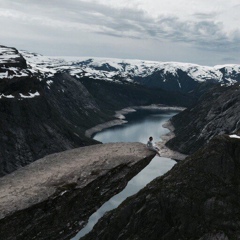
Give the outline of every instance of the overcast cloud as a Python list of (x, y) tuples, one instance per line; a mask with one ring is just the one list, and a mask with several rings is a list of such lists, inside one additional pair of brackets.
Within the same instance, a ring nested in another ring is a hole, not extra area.
[(205, 0), (127, 0), (40, 0), (1, 0), (0, 11), (0, 23), (2, 27), (0, 34), (1, 44), (40, 53), (46, 55), (63, 55), (129, 58), (151, 60), (192, 62), (207, 65), (211, 65), (227, 63), (240, 63), (240, 7), (239, 0), (217, 0), (213, 1)]

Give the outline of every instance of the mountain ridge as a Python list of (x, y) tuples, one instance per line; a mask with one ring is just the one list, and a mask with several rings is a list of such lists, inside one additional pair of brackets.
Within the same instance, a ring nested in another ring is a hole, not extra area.
[[(85, 77), (97, 80), (111, 81), (125, 84), (130, 83), (143, 85), (152, 88), (160, 88), (169, 91), (178, 91), (187, 93), (195, 89), (201, 83), (205, 82), (215, 84), (231, 85), (240, 81), (240, 65), (234, 64), (218, 65), (211, 67), (188, 63), (151, 61), (122, 59), (100, 58), (76, 57), (56, 57), (44, 56), (39, 54), (26, 51), (19, 51), (14, 48), (9, 48), (4, 46), (0, 46), (0, 65), (2, 66), (0, 72), (0, 79), (13, 78), (17, 78), (25, 76), (34, 76), (40, 80), (50, 78), (54, 76), (54, 74), (66, 72), (78, 79)], [(13, 61), (18, 62), (19, 66), (14, 63), (15, 68), (11, 65)]]

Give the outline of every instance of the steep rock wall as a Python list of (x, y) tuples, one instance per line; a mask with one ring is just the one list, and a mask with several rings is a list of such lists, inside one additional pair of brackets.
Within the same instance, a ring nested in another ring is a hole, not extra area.
[(201, 97), (197, 104), (189, 108), (175, 116), (170, 120), (175, 129), (174, 130), (175, 137), (165, 144), (172, 149), (185, 154), (189, 154), (193, 153), (201, 147), (208, 143), (208, 141), (216, 135), (236, 133), (240, 131), (240, 88), (238, 84), (237, 85), (231, 86), (227, 88), (223, 87), (216, 87), (212, 89), (207, 93)]

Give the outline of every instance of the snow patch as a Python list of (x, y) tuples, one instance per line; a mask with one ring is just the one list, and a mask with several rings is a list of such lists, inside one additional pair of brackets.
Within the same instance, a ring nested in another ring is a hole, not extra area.
[(33, 98), (39, 96), (40, 96), (39, 92), (36, 91), (35, 93), (27, 93), (30, 95), (25, 95), (21, 93), (20, 94), (21, 97), (24, 98)]
[(181, 88), (181, 84), (178, 79), (177, 80), (179, 87), (180, 88)]
[(230, 138), (235, 138), (240, 139), (240, 136), (239, 136), (235, 134), (233, 135), (229, 135)]
[(54, 82), (51, 80), (47, 80), (46, 82), (48, 86), (52, 86), (50, 85)]
[(7, 95), (1, 94), (0, 96), (0, 100), (2, 97), (9, 98), (14, 98), (14, 96), (10, 94), (11, 95)]
[(8, 73), (6, 72), (2, 72), (4, 73), (0, 73), (0, 79), (7, 78), (8, 77)]

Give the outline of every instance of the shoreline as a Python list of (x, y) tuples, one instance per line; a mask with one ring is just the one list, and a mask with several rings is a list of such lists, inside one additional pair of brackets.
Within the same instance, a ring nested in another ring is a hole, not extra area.
[(139, 109), (154, 110), (159, 110), (170, 111), (168, 110), (182, 111), (186, 109), (187, 108), (175, 106), (171, 106), (160, 104), (151, 104), (153, 105), (145, 106), (140, 106), (132, 107), (137, 110)]
[[(87, 130), (86, 129), (85, 136), (86, 136), (90, 138), (95, 134), (102, 131), (103, 130), (114, 126), (121, 125), (127, 123), (125, 115), (136, 111), (140, 109), (151, 110), (160, 110), (167, 111), (171, 110), (176, 111), (182, 111), (186, 108), (174, 106), (170, 106), (159, 104), (151, 104), (153, 105), (145, 106), (138, 106), (128, 107), (121, 110), (116, 111), (114, 116), (116, 119), (97, 125), (94, 127)], [(172, 159), (178, 161), (184, 160), (188, 155), (183, 154), (179, 152), (174, 151), (170, 149), (165, 145), (167, 141), (175, 137), (173, 124), (172, 126), (170, 119), (168, 121), (163, 124), (163, 127), (168, 129), (170, 132), (166, 134), (161, 136), (162, 142), (157, 142), (156, 144), (160, 149), (161, 157), (171, 158)]]
[(159, 146), (161, 157), (165, 157), (170, 158), (176, 161), (181, 161), (185, 159), (188, 155), (183, 154), (179, 152), (174, 151), (170, 149), (165, 145), (167, 141), (168, 141), (174, 137), (175, 137), (174, 130), (173, 124), (172, 126), (170, 119), (162, 125), (163, 127), (168, 129), (170, 132), (166, 134), (161, 136), (162, 142), (157, 142), (156, 144), (158, 148)]
[(127, 123), (125, 115), (136, 111), (140, 109), (151, 110), (162, 110), (167, 111), (169, 110), (182, 111), (186, 108), (174, 106), (169, 106), (161, 104), (151, 104), (153, 105), (145, 106), (137, 106), (129, 107), (116, 111), (115, 112), (114, 116), (116, 119), (100, 124), (97, 125), (85, 131), (85, 136), (91, 138), (92, 138), (93, 135), (105, 129), (110, 128), (114, 126), (121, 125)]
[(124, 120), (126, 115), (129, 113), (137, 111), (135, 109), (128, 107), (130, 108), (125, 108), (121, 110), (115, 111), (114, 117), (116, 118), (116, 119), (100, 124), (97, 125), (85, 131), (85, 136), (91, 138), (95, 134), (102, 131), (102, 130), (115, 126), (124, 124), (128, 122), (129, 121)]

